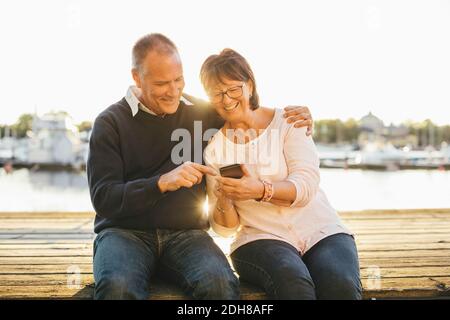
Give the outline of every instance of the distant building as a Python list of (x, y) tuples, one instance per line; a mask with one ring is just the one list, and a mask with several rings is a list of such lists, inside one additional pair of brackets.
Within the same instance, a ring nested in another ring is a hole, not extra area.
[(410, 146), (415, 148), (418, 144), (418, 137), (415, 135), (409, 134), (409, 129), (405, 125), (395, 126), (392, 123), (390, 126), (383, 128), (382, 134), (386, 141), (390, 142), (393, 146), (398, 147)]
[(32, 134), (29, 142), (28, 155), (28, 162), (38, 164), (76, 165), (77, 163), (84, 162), (83, 146), (79, 134), (78, 130), (68, 115), (59, 113), (55, 114), (50, 113), (40, 117), (34, 116), (32, 127)]
[(360, 119), (360, 128), (362, 132), (369, 132), (377, 134), (381, 134), (385, 126), (382, 120), (375, 116), (370, 112), (369, 113), (369, 114), (365, 116)]
[(360, 119), (360, 134), (358, 138), (358, 144), (361, 146), (365, 146), (369, 143), (376, 143), (382, 145), (387, 144), (391, 144), (396, 147), (402, 147), (408, 145), (414, 147), (418, 146), (418, 140), (416, 136), (409, 134), (409, 130), (405, 125), (395, 126), (392, 124), (385, 126), (382, 120), (377, 117), (370, 112), (368, 114)]
[(382, 120), (377, 117), (370, 112), (369, 114), (361, 118), (359, 122), (360, 134), (358, 138), (358, 142), (359, 146), (365, 146), (369, 143), (384, 143), (384, 138), (383, 140), (382, 133), (384, 128), (384, 124)]

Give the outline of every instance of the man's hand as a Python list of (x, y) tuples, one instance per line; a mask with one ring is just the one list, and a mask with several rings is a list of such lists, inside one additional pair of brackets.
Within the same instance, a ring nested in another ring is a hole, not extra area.
[(284, 116), (289, 124), (295, 122), (294, 127), (298, 128), (301, 127), (307, 126), (307, 130), (306, 135), (311, 135), (313, 131), (313, 122), (311, 114), (309, 108), (305, 106), (289, 106), (283, 109), (285, 110)]
[(221, 194), (222, 196), (235, 201), (240, 201), (254, 199), (261, 199), (264, 194), (264, 184), (260, 180), (256, 178), (251, 176), (245, 165), (241, 165), (242, 171), (244, 172), (244, 176), (242, 178), (238, 179), (221, 177), (217, 177), (218, 184), (218, 188), (217, 192)]
[(162, 193), (169, 191), (175, 191), (182, 187), (189, 188), (196, 184), (202, 183), (201, 182), (204, 174), (216, 175), (215, 171), (209, 167), (189, 161), (184, 163), (178, 167), (167, 173), (162, 175), (161, 176), (158, 182), (158, 186)]

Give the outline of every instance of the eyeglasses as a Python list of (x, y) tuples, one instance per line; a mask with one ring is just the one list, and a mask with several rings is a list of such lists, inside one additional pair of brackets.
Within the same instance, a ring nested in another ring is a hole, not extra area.
[(215, 103), (220, 103), (223, 101), (224, 95), (227, 95), (229, 98), (234, 99), (240, 98), (243, 94), (243, 87), (245, 86), (245, 82), (243, 85), (239, 86), (235, 86), (230, 88), (223, 92), (221, 92), (213, 93), (209, 94), (210, 102)]

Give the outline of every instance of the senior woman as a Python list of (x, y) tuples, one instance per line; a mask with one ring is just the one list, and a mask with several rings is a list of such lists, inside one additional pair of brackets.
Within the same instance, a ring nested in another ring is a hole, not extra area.
[(206, 164), (217, 170), (227, 165), (240, 164), (243, 176), (239, 178), (207, 176), (207, 187), (210, 206), (210, 222), (214, 231), (223, 236), (235, 236), (231, 247), (231, 259), (234, 267), (241, 279), (264, 288), (269, 296), (276, 299), (361, 299), (361, 293), (358, 255), (353, 235), (344, 225), (319, 186), (319, 159), (313, 140), (305, 134), (305, 128), (296, 129), (284, 120), (282, 109), (260, 107), (254, 74), (244, 57), (230, 49), (225, 49), (218, 55), (211, 55), (203, 64), (200, 75), (202, 83), (213, 105), (225, 122), (224, 126), (212, 137), (205, 151), (204, 157)]

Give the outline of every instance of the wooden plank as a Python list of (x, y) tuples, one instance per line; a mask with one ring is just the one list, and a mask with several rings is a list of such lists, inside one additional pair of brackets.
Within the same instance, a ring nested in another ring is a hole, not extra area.
[(371, 234), (373, 235), (356, 234), (354, 238), (358, 241), (391, 241), (396, 242), (404, 240), (407, 241), (415, 241), (422, 242), (423, 240), (432, 242), (445, 241), (449, 241), (450, 236), (447, 234), (441, 234), (429, 233), (427, 234), (414, 234), (405, 236), (401, 234), (388, 235), (390, 236)]
[(52, 229), (51, 226), (47, 228), (20, 228), (6, 229), (2, 229), (0, 230), (0, 234), (6, 234), (4, 235), (13, 234), (27, 234), (31, 233), (36, 234), (45, 234), (66, 233), (70, 234), (77, 233), (82, 233), (89, 234), (93, 233), (92, 228), (91, 226), (86, 226), (78, 228), (79, 227), (67, 228), (60, 228), (62, 227), (53, 228)]
[[(30, 238), (37, 238), (39, 237), (43, 239), (50, 238), (59, 238), (64, 239), (64, 238), (88, 236), (93, 237), (94, 235), (90, 229), (86, 227), (87, 228), (65, 230), (61, 229), (22, 229), (2, 230), (0, 233), (0, 239)], [(424, 235), (432, 233), (448, 235), (450, 232), (450, 227), (418, 228), (409, 228), (405, 227), (397, 228), (379, 228), (375, 227), (369, 228), (355, 228), (348, 226), (352, 232), (358, 235), (366, 235), (370, 234), (379, 235), (393, 235), (397, 234), (410, 235)]]
[[(69, 289), (64, 286), (42, 286), (38, 287), (30, 286), (24, 286), (22, 287), (0, 287), (0, 296), (4, 299), (82, 299), (89, 300), (93, 298), (93, 287), (84, 286), (80, 289)], [(363, 294), (363, 299), (374, 299), (397, 298), (401, 299), (412, 298), (436, 298), (446, 296), (446, 293), (443, 293), (435, 288), (421, 287), (408, 289), (408, 288), (399, 289), (391, 288), (376, 290), (366, 290)], [(165, 293), (155, 292), (149, 298), (153, 300), (185, 300), (190, 298), (182, 294), (177, 294), (177, 292), (167, 290)], [(264, 299), (265, 295), (262, 293), (255, 294), (252, 290), (250, 294), (242, 293), (240, 298), (244, 300)]]
[[(4, 220), (0, 219), (2, 222), (0, 226), (0, 230), (7, 229), (13, 229), (17, 228), (30, 229), (43, 227), (50, 228), (60, 228), (64, 229), (71, 228), (76, 228), (82, 225), (84, 225), (93, 229), (94, 225), (93, 219), (48, 219), (44, 220), (34, 219), (6, 219)], [(440, 219), (432, 218), (428, 217), (427, 219), (409, 219), (405, 218), (387, 219), (380, 219), (376, 220), (366, 219), (356, 220), (342, 219), (346, 225), (351, 225), (356, 227), (371, 226), (401, 226), (405, 225), (412, 226), (432, 226), (448, 225), (450, 222), (450, 218)]]
[(434, 277), (450, 277), (450, 266), (430, 267), (403, 267), (399, 268), (389, 267), (382, 267), (368, 266), (366, 267), (362, 267), (360, 273), (361, 279), (365, 279), (370, 278), (376, 275), (377, 276), (379, 275), (383, 280), (389, 278), (411, 278)]
[(73, 267), (79, 268), (81, 274), (92, 274), (93, 270), (92, 260), (90, 263), (79, 263), (75, 264), (71, 263), (59, 264), (24, 265), (0, 265), (0, 275), (9, 275), (32, 274), (44, 274), (48, 275), (61, 274), (66, 274), (71, 271)]
[[(392, 249), (386, 246), (374, 247), (368, 247), (358, 250), (361, 257), (409, 257), (413, 255), (424, 257), (433, 256), (445, 256), (450, 255), (450, 251), (448, 244), (444, 244), (448, 248), (439, 248), (435, 247), (431, 249), (427, 248), (422, 249), (413, 247), (409, 248), (399, 248), (393, 247)], [(92, 248), (88, 247), (83, 249), (73, 248), (43, 249), (30, 249), (0, 250), (0, 256), (3, 257), (25, 256), (29, 257), (44, 256), (86, 256), (92, 255)]]
[[(339, 212), (340, 216), (347, 219), (385, 219), (391, 217), (395, 218), (412, 217), (410, 216), (419, 217), (446, 217), (447, 219), (450, 212), (450, 208), (439, 208), (431, 209), (427, 208), (425, 209), (403, 209), (381, 210), (344, 211)], [(31, 212), (0, 212), (0, 219), (15, 219), (24, 218), (29, 219), (56, 218), (54, 217), (71, 219), (80, 218), (93, 218), (96, 214), (92, 212)]]
[[(377, 281), (373, 277), (362, 276), (361, 281), (365, 290), (374, 290), (391, 288), (393, 289), (418, 288), (427, 287), (431, 289), (433, 288), (437, 290), (440, 286), (444, 290), (450, 287), (450, 276), (432, 276), (424, 275), (416, 277), (383, 277)], [(67, 286), (72, 284), (71, 280), (72, 275), (64, 273), (65, 274), (18, 274), (14, 275), (6, 274), (0, 274), (0, 287), (33, 286), (51, 286), (63, 285)], [(93, 275), (80, 273), (78, 279), (79, 283), (86, 285), (94, 282)], [(440, 285), (437, 287), (438, 284), (444, 284), (444, 286)]]
[(63, 228), (81, 225), (89, 225), (93, 228), (93, 219), (41, 219), (43, 220), (37, 219), (7, 219), (5, 220), (1, 220), (2, 222), (0, 226), (1, 229), (16, 228), (29, 227), (33, 228), (34, 227), (45, 227), (49, 226), (54, 227), (63, 227)]
[[(355, 237), (357, 243), (363, 244), (378, 243), (430, 243), (446, 243), (450, 242), (448, 235), (442, 234), (428, 234), (410, 235), (406, 236), (401, 234), (395, 235), (366, 235), (357, 234)], [(94, 240), (90, 238), (61, 239), (57, 238), (43, 239), (31, 239), (27, 238), (11, 239), (0, 239), (0, 247), (5, 247), (11, 245), (37, 245), (41, 244), (45, 245), (52, 244), (92, 244)], [(230, 243), (230, 241), (224, 238), (214, 238), (219, 242)]]
[(55, 249), (53, 250), (70, 249), (92, 249), (93, 247), (92, 242), (87, 242), (85, 243), (65, 243), (43, 244), (8, 244), (0, 245), (0, 252), (3, 252), (13, 250), (50, 250)]
[[(446, 234), (439, 234), (429, 233), (427, 234), (415, 234), (406, 236), (401, 234), (390, 235), (362, 234), (357, 234), (355, 237), (357, 242), (380, 243), (400, 243), (404, 242), (411, 243), (419, 243), (428, 242), (433, 243), (441, 241), (450, 242), (450, 236)], [(4, 245), (13, 244), (53, 244), (78, 243), (92, 243), (92, 239), (62, 239), (58, 238), (44, 239), (36, 239), (20, 238), (18, 239), (0, 239), (0, 246)], [(216, 241), (225, 241), (229, 243), (232, 242), (228, 239), (215, 236)]]
[(450, 224), (450, 220), (444, 223), (434, 223), (428, 222), (424, 223), (412, 222), (396, 223), (370, 224), (369, 223), (365, 224), (356, 224), (346, 223), (346, 226), (350, 228), (365, 229), (395, 229), (399, 228), (418, 229), (444, 229), (448, 228)]
[[(360, 265), (362, 269), (369, 266), (394, 267), (436, 266), (450, 266), (450, 256), (445, 257), (405, 258), (382, 258), (384, 257), (368, 258), (360, 257)], [(4, 266), (5, 265), (43, 265), (47, 264), (51, 265), (62, 264), (66, 265), (77, 264), (92, 264), (92, 256), (74, 257), (66, 257), (0, 257), (0, 265)]]
[[(364, 293), (363, 295), (365, 299), (372, 298), (401, 298), (434, 297), (449, 296), (448, 288), (450, 281), (449, 277), (433, 278), (425, 277), (427, 278), (413, 278), (387, 279), (382, 281), (378, 288), (373, 288), (375, 284), (371, 278), (363, 282)], [(47, 285), (37, 286), (28, 284), (23, 286), (0, 286), (0, 296), (5, 299), (17, 298), (26, 299), (40, 299), (44, 298), (57, 299), (67, 298), (84, 299), (91, 299), (93, 294), (93, 287), (91, 283), (84, 282), (80, 289), (75, 289), (67, 286), (67, 283), (55, 285)], [(178, 288), (168, 285), (164, 291), (158, 290), (158, 287), (153, 288), (153, 299), (185, 299), (185, 297)], [(260, 290), (251, 297), (259, 299), (264, 297)], [(242, 298), (247, 299), (244, 293)], [(256, 290), (253, 286), (251, 290)]]
[(354, 233), (358, 235), (393, 235), (400, 234), (405, 236), (412, 235), (424, 235), (428, 234), (432, 232), (436, 234), (446, 235), (450, 234), (448, 230), (436, 230), (436, 229), (431, 231), (426, 229), (422, 230), (408, 230), (404, 229), (388, 230), (377, 229), (373, 230), (352, 230), (350, 227), (350, 230)]
[(386, 235), (378, 234), (369, 234), (371, 235), (363, 234), (357, 234), (355, 235), (356, 239), (365, 239), (370, 240), (375, 239), (373, 240), (384, 239), (391, 239), (398, 240), (407, 238), (410, 239), (431, 239), (429, 240), (435, 239), (444, 240), (449, 238), (450, 236), (449, 234), (432, 233), (422, 234), (418, 233), (420, 234), (415, 233), (417, 234), (412, 234), (406, 236), (402, 234), (395, 234), (387, 236)]
[(350, 217), (355, 217), (357, 218), (362, 217), (367, 218), (367, 217), (390, 216), (401, 216), (399, 215), (408, 216), (416, 216), (420, 215), (425, 216), (445, 216), (450, 214), (450, 208), (425, 208), (421, 209), (386, 209), (378, 210), (380, 209), (349, 211), (338, 211), (339, 215), (347, 218)]
[[(445, 230), (449, 229), (450, 221), (443, 224), (437, 224), (433, 226), (422, 225), (406, 225), (408, 224), (400, 225), (379, 225), (373, 224), (369, 226), (354, 226), (350, 224), (345, 224), (345, 226), (355, 233), (360, 230), (364, 231), (365, 230), (382, 230), (380, 231), (388, 230), (390, 231), (404, 229), (411, 230), (413, 234), (415, 230), (425, 229), (431, 231), (429, 234), (430, 236), (434, 235), (431, 233), (435, 230), (441, 230), (439, 229)], [(450, 237), (447, 232), (447, 238)]]
[(6, 233), (11, 231), (15, 231), (16, 233), (27, 232), (30, 230), (47, 230), (51, 231), (56, 230), (66, 231), (77, 230), (84, 230), (89, 232), (93, 232), (93, 223), (89, 222), (88, 223), (76, 222), (72, 222), (64, 223), (63, 224), (61, 220), (59, 223), (13, 223), (5, 224), (0, 226), (0, 233)]
[(95, 212), (71, 212), (67, 211), (61, 212), (43, 212), (35, 211), (37, 212), (28, 211), (26, 212), (0, 212), (0, 220), (7, 219), (53, 219), (56, 217), (60, 219), (69, 218), (67, 219), (88, 218), (95, 218)]
[(6, 257), (0, 257), (0, 265), (19, 265), (26, 264), (24, 265), (41, 264), (71, 264), (88, 263), (92, 263), (93, 259), (92, 260), (92, 255), (88, 255), (84, 256), (59, 256), (47, 257), (43, 256), (29, 257), (30, 256), (22, 257), (16, 257), (12, 256)]
[[(397, 267), (390, 265), (386, 266), (372, 265), (361, 265), (361, 277), (365, 278), (369, 277), (375, 273), (379, 274), (382, 278), (415, 277), (424, 277), (429, 276), (444, 277), (450, 275), (450, 266), (431, 266)], [(68, 268), (80, 268), (80, 273), (92, 273), (92, 262), (78, 263), (66, 263), (62, 264), (42, 264), (30, 265), (26, 264), (18, 265), (2, 265), (0, 269), (0, 275), (15, 275), (9, 278), (16, 280), (21, 278), (19, 277), (13, 277), (22, 274), (29, 274), (50, 275), (65, 274), (70, 271)], [(2, 279), (8, 279), (8, 277), (3, 277)]]
[[(0, 275), (11, 276), (0, 278), (0, 283), (7, 286), (8, 280), (17, 281), (21, 280), (21, 275), (45, 275), (49, 276), (48, 279), (58, 274), (61, 274), (66, 276), (73, 271), (73, 268), (77, 268), (81, 274), (92, 275), (92, 263), (86, 263), (82, 264), (61, 264), (53, 265), (49, 264), (37, 265), (2, 265), (0, 269)], [(450, 266), (416, 267), (380, 267), (371, 265), (369, 266), (361, 266), (361, 279), (365, 279), (370, 278), (376, 275), (381, 277), (381, 279), (391, 278), (422, 277), (445, 277), (450, 275)]]
[[(372, 257), (370, 258), (379, 257), (401, 258), (408, 257), (417, 257), (417, 255), (421, 255), (424, 257), (444, 257), (450, 254), (449, 249), (408, 249), (402, 250), (394, 248), (393, 250), (379, 249), (381, 250), (359, 250), (359, 256), (363, 258)], [(69, 257), (88, 256), (92, 256), (92, 249), (68, 249), (60, 248), (62, 249), (36, 250), (32, 249), (16, 250), (12, 251), (6, 250), (0, 250), (0, 257), (56, 257), (61, 256)]]
[(26, 239), (21, 238), (17, 239), (0, 239), (0, 246), (7, 245), (15, 245), (40, 244), (81, 244), (92, 243), (92, 240), (88, 239), (46, 239)]
[[(60, 274), (56, 273), (54, 274), (13, 274), (15, 275), (7, 274), (0, 274), (0, 286), (24, 286), (31, 285), (35, 286), (46, 285), (67, 285), (68, 281), (68, 273)], [(80, 283), (86, 284), (94, 282), (93, 274), (89, 273), (90, 274), (80, 274)]]
[(394, 220), (395, 221), (399, 219), (414, 219), (423, 220), (438, 219), (447, 220), (449, 213), (412, 213), (412, 214), (404, 212), (399, 213), (387, 214), (382, 211), (377, 212), (379, 213), (369, 214), (362, 214), (354, 213), (346, 215), (339, 214), (340, 218), (345, 221), (353, 221), (358, 222), (367, 221), (378, 222)]
[[(93, 246), (92, 243), (87, 243), (83, 244), (38, 244), (16, 245), (0, 245), (0, 256), (5, 256), (6, 253), (12, 250), (18, 253), (26, 252), (20, 255), (24, 255), (28, 252), (32, 251), (37, 253), (52, 250), (65, 250), (69, 251), (80, 250), (93, 250)], [(450, 249), (450, 242), (440, 243), (431, 243), (427, 242), (413, 243), (372, 243), (365, 243), (357, 242), (358, 251), (369, 251), (402, 250), (411, 250), (415, 249), (419, 250), (430, 249)], [(229, 249), (223, 251), (228, 251)]]
[[(10, 219), (10, 221), (6, 220), (2, 220), (2, 225), (0, 226), (0, 230), (19, 229), (34, 229), (44, 227), (48, 229), (55, 229), (59, 227), (63, 229), (78, 228), (82, 226), (93, 228), (93, 220), (91, 219), (80, 220), (70, 219), (71, 220), (59, 219), (46, 220), (44, 221), (35, 219), (27, 220)], [(412, 219), (401, 219), (397, 218), (396, 220), (392, 220), (380, 219), (380, 221), (371, 221), (367, 219), (361, 220), (344, 220), (347, 225), (357, 227), (380, 227), (385, 226), (393, 228), (396, 226), (408, 226), (412, 227), (415, 226), (419, 227), (421, 226), (440, 227), (450, 224), (450, 218), (437, 220), (433, 219), (422, 220)]]
[[(0, 250), (3, 249), (37, 248), (49, 248), (64, 247), (71, 248), (92, 246), (93, 242), (91, 239), (87, 239), (80, 241), (76, 241), (79, 239), (74, 239), (66, 241), (42, 241), (37, 238), (37, 242), (32, 242), (24, 241), (21, 243), (16, 241), (7, 243), (2, 243), (0, 240)], [(435, 240), (424, 239), (420, 238), (414, 239), (409, 238), (391, 239), (378, 239), (372, 240), (368, 239), (362, 240), (359, 237), (355, 239), (359, 248), (366, 246), (378, 246), (384, 245), (387, 247), (391, 247), (392, 245), (400, 247), (402, 244), (419, 245), (432, 245), (436, 244), (436, 247), (450, 243), (450, 240), (442, 240), (438, 238)], [(34, 239), (25, 239), (28, 240), (36, 240)]]
[(379, 282), (372, 279), (362, 279), (363, 289), (367, 292), (363, 295), (367, 298), (372, 297), (385, 298), (389, 297), (392, 298), (401, 297), (403, 298), (408, 297), (412, 298), (423, 297), (428, 297), (449, 296), (450, 278), (448, 277), (424, 277), (418, 278), (391, 278), (383, 279)]
[(0, 257), (12, 257), (17, 256), (30, 257), (43, 256), (41, 257), (62, 256), (92, 256), (92, 249), (66, 249), (63, 248), (59, 249), (36, 250), (34, 249), (12, 250), (0, 250)]
[(416, 243), (410, 244), (412, 243), (388, 244), (384, 243), (380, 244), (373, 244), (367, 243), (363, 244), (359, 243), (357, 246), (359, 252), (364, 251), (382, 251), (389, 250), (394, 251), (403, 250), (401, 251), (408, 250), (417, 250), (434, 249), (432, 250), (439, 249), (450, 249), (450, 243)]
[(353, 216), (341, 217), (342, 220), (349, 223), (375, 223), (394, 222), (392, 223), (404, 221), (421, 222), (428, 222), (432, 221), (443, 222), (448, 222), (450, 213), (449, 214), (442, 214), (439, 216), (433, 216), (430, 214), (423, 215), (425, 214), (400, 215), (402, 214), (396, 215), (385, 215), (381, 214), (381, 215), (365, 217), (357, 216)]
[(13, 225), (18, 224), (20, 227), (20, 224), (30, 224), (34, 225), (39, 224), (57, 224), (80, 223), (90, 223), (94, 221), (94, 219), (92, 218), (61, 218), (57, 216), (56, 216), (52, 218), (30, 219), (32, 218), (15, 218), (3, 219), (1, 220), (2, 222), (1, 226)]
[[(88, 285), (82, 285), (79, 289), (69, 288), (66, 286), (41, 286), (37, 287), (33, 286), (13, 287), (0, 287), (0, 296), (4, 299), (93, 299), (93, 284)], [(160, 286), (155, 285), (151, 290), (150, 299), (155, 300), (172, 300), (177, 299), (182, 300), (191, 299), (187, 296), (178, 288), (170, 285)], [(241, 299), (246, 300), (263, 299), (266, 297), (262, 290), (253, 286), (247, 284), (241, 285)]]
[[(88, 232), (77, 233), (61, 232), (46, 232), (48, 233), (37, 232), (26, 234), (28, 233), (15, 233), (11, 232), (11, 233), (0, 234), (0, 243), (3, 239), (8, 240), (21, 239), (19, 240), (29, 239), (48, 240), (59, 239), (63, 240), (78, 239), (95, 239), (95, 234)], [(405, 237), (408, 236), (425, 237), (431, 232), (428, 230), (417, 230), (413, 231), (409, 230), (397, 230), (393, 231), (373, 230), (358, 231), (352, 230), (356, 235), (356, 237), (360, 237), (364, 236), (369, 237), (373, 236), (376, 237), (388, 237), (398, 235)], [(434, 236), (446, 237), (444, 239), (448, 239), (447, 237), (449, 233), (447, 231), (433, 230)]]
[(387, 240), (376, 240), (372, 241), (368, 240), (361, 240), (357, 239), (356, 242), (358, 247), (360, 248), (365, 245), (369, 246), (370, 245), (375, 245), (373, 246), (382, 245), (388, 246), (393, 245), (397, 245), (399, 246), (403, 244), (419, 245), (426, 244), (446, 244), (450, 243), (450, 241), (444, 240), (438, 240), (430, 241), (426, 239), (419, 239), (415, 240), (403, 239), (398, 241), (386, 239)]
[(430, 267), (450, 266), (450, 257), (427, 257), (422, 259), (414, 258), (394, 258), (396, 259), (388, 258), (359, 258), (360, 268), (367, 268), (371, 266), (386, 267), (395, 267), (399, 268), (408, 267), (417, 267), (432, 266)]
[[(408, 241), (407, 240), (400, 242), (392, 241), (388, 242), (384, 241), (381, 242), (377, 241), (372, 242), (369, 240), (363, 241), (357, 240), (357, 246), (359, 251), (374, 250), (398, 250), (421, 249), (450, 249), (450, 241), (441, 242), (437, 241), (432, 242), (428, 241)], [(0, 244), (0, 257), (2, 252), (13, 250), (34, 250), (38, 251), (56, 249), (54, 250), (67, 249), (92, 249), (93, 247), (92, 241), (88, 242), (82, 243), (46, 243), (4, 244)]]
[(436, 218), (428, 216), (421, 216), (412, 218), (411, 216), (399, 216), (397, 217), (382, 217), (374, 218), (360, 219), (356, 219), (351, 218), (351, 219), (341, 217), (341, 220), (346, 224), (386, 224), (391, 222), (396, 223), (402, 222), (398, 220), (401, 220), (411, 222), (423, 223), (430, 222), (434, 220), (438, 223), (444, 224), (449, 222), (449, 217), (444, 217), (444, 216)]
[(42, 233), (33, 233), (29, 234), (21, 233), (11, 233), (7, 234), (0, 234), (0, 241), (3, 239), (39, 239), (43, 240), (58, 239), (94, 239), (96, 235), (89, 233), (54, 233), (50, 234)]
[(92, 299), (93, 295), (93, 286), (82, 285), (81, 288), (71, 288), (66, 285), (57, 286), (53, 285), (38, 286), (30, 285), (25, 285), (23, 286), (0, 286), (0, 297), (3, 299)]
[(413, 258), (420, 259), (430, 257), (446, 257), (450, 255), (450, 250), (406, 250), (404, 251), (359, 251), (359, 258), (375, 258), (379, 257), (396, 259), (409, 258)]

